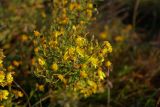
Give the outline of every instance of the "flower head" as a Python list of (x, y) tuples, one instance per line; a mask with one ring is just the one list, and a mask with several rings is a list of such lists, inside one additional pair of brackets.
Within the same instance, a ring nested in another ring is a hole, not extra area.
[(7, 73), (6, 77), (8, 85), (9, 83), (10, 85), (13, 81), (13, 77), (10, 71), (9, 73)]
[(112, 63), (109, 61), (108, 60), (105, 64), (106, 67), (111, 67)]
[(36, 84), (36, 89), (39, 91), (43, 92), (44, 90), (44, 85), (40, 84)]
[(85, 78), (88, 76), (86, 72), (84, 71), (80, 71), (80, 77)]
[(0, 101), (4, 99), (6, 99), (4, 100), (8, 99), (9, 92), (6, 90), (0, 90)]
[(102, 68), (99, 68), (98, 71), (98, 75), (100, 79), (100, 80), (104, 80), (105, 76), (106, 78), (105, 74), (102, 70)]
[(19, 97), (23, 97), (23, 93), (21, 91), (17, 90), (12, 90), (13, 94), (18, 98)]
[(43, 66), (45, 64), (45, 60), (42, 58), (38, 58), (38, 60), (39, 64)]
[(94, 57), (90, 57), (89, 62), (91, 62), (92, 65), (96, 68), (98, 65), (98, 59)]
[(80, 37), (80, 36), (76, 38), (76, 42), (77, 46), (84, 46), (85, 45), (86, 39), (82, 37)]
[(107, 41), (104, 41), (103, 46), (104, 44), (104, 49), (107, 50), (108, 53), (111, 53), (112, 52), (112, 48), (111, 44)]
[(36, 31), (34, 31), (34, 35), (36, 36), (40, 36), (40, 32)]
[(51, 68), (53, 71), (57, 71), (58, 70), (58, 66), (57, 63), (53, 63), (51, 66)]

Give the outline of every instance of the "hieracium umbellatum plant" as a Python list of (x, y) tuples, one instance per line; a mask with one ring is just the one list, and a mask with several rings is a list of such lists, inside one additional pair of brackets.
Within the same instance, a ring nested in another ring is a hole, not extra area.
[(54, 87), (54, 89), (65, 89), (79, 94), (83, 96), (88, 96), (99, 91), (102, 87), (102, 84), (105, 78), (108, 78), (108, 70), (111, 66), (111, 62), (109, 61), (108, 56), (112, 51), (111, 45), (107, 40), (102, 43), (98, 43), (98, 41), (87, 31), (87, 27), (91, 22), (95, 20), (95, 17), (97, 9), (93, 5), (93, 1), (89, 0), (54, 0), (52, 6), (52, 13), (51, 11), (52, 16), (50, 20), (50, 25), (46, 26), (46, 29), (44, 30), (35, 29), (33, 39), (35, 57), (33, 59), (34, 70), (34, 74), (38, 77), (44, 79), (46, 82)]

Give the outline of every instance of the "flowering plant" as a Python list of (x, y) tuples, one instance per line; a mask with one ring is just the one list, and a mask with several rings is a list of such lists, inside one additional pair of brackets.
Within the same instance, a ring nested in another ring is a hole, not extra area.
[(93, 14), (96, 9), (93, 6), (93, 2), (90, 0), (71, 1), (63, 0), (60, 3), (58, 0), (54, 0), (53, 5), (51, 23), (46, 30), (41, 31), (35, 30), (33, 39), (35, 56), (33, 60), (34, 68), (34, 72), (37, 77), (42, 78), (48, 83), (52, 85), (56, 89), (66, 89), (73, 92), (73, 91), (84, 96), (88, 96), (94, 93), (98, 92), (98, 90), (102, 88), (102, 81), (105, 77), (109, 76), (108, 70), (111, 66), (110, 60), (109, 62), (108, 56), (112, 51), (112, 47), (108, 41), (104, 41), (101, 45), (97, 40), (95, 40), (94, 36), (90, 36), (86, 29), (88, 24), (95, 19)]

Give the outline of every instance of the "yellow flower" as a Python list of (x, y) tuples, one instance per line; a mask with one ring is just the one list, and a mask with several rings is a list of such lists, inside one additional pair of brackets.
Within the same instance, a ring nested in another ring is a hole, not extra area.
[(99, 68), (98, 71), (98, 75), (100, 79), (100, 80), (104, 80), (105, 76), (106, 78), (105, 74), (102, 70), (102, 68)]
[(85, 78), (88, 76), (86, 72), (84, 71), (80, 71), (80, 77)]
[(28, 36), (24, 34), (21, 36), (21, 40), (24, 42), (28, 40)]
[(43, 66), (45, 64), (45, 60), (42, 58), (38, 58), (38, 61), (41, 66)]
[(82, 89), (81, 91), (80, 89), (80, 93), (84, 94), (84, 97), (87, 97), (91, 95), (91, 94), (90, 90), (86, 89)]
[(63, 55), (63, 59), (66, 61), (69, 57), (68, 52), (69, 51), (65, 52), (64, 57)]
[(100, 51), (102, 52), (98, 54), (101, 56), (105, 55), (108, 51), (108, 50), (109, 49), (105, 48)]
[(82, 68), (84, 71), (87, 67), (87, 65), (86, 64), (82, 64)]
[(38, 31), (34, 31), (34, 35), (36, 36), (40, 36), (40, 33)]
[(69, 8), (71, 10), (75, 9), (74, 8), (74, 3), (70, 3)]
[(96, 68), (98, 65), (98, 59), (94, 57), (90, 57), (89, 62), (91, 62), (92, 65)]
[(59, 43), (55, 40), (56, 41), (51, 40), (50, 42), (49, 40), (49, 45), (52, 47), (57, 47), (55, 46)]
[(3, 58), (5, 57), (3, 53), (3, 51), (4, 50), (0, 49), (0, 64), (4, 63), (3, 62)]
[(54, 31), (53, 34), (56, 38), (62, 34), (62, 32), (58, 31)]
[(77, 46), (84, 46), (86, 42), (86, 39), (82, 37), (79, 36), (76, 38), (76, 42)]
[(76, 26), (74, 25), (73, 24), (72, 28), (75, 32), (76, 29)]
[(82, 57), (84, 57), (85, 53), (84, 49), (80, 48), (81, 47), (76, 47), (76, 52)]
[(88, 3), (87, 7), (88, 5), (88, 8), (92, 9), (93, 8), (93, 4), (92, 3)]
[(94, 93), (95, 93), (97, 89), (97, 85), (94, 81), (88, 80), (87, 82), (90, 87), (91, 85), (91, 88), (93, 92)]
[(82, 25), (86, 23), (84, 21), (80, 21), (81, 26)]
[(0, 90), (0, 101), (4, 99), (8, 99), (9, 92), (6, 90)]
[(132, 30), (133, 27), (130, 23), (129, 26), (128, 24), (124, 30), (126, 32), (130, 32), (128, 31)]
[(12, 90), (13, 94), (18, 98), (19, 97), (23, 97), (23, 93), (20, 91), (16, 90)]
[(69, 18), (67, 17), (62, 18), (59, 22), (61, 24), (65, 25), (69, 22)]
[(71, 11), (75, 10), (76, 9), (80, 10), (81, 8), (81, 6), (77, 3), (70, 3), (69, 8)]
[(58, 69), (58, 65), (55, 63), (54, 62), (51, 66), (51, 68), (53, 71), (57, 71)]
[(68, 49), (68, 51), (69, 55), (73, 55), (75, 51), (75, 48), (72, 47)]
[(61, 80), (65, 79), (64, 78), (64, 76), (60, 74), (58, 74), (58, 78)]
[(33, 44), (36, 45), (38, 45), (38, 42), (35, 40), (33, 40)]
[(116, 42), (123, 42), (124, 40), (124, 36), (116, 36), (115, 39)]
[(77, 59), (76, 54), (75, 56), (75, 51), (76, 49), (72, 47), (70, 48), (69, 48), (67, 52), (68, 58), (69, 58), (74, 61), (78, 60)]
[(88, 17), (91, 18), (92, 16), (92, 10), (88, 9), (86, 11)]
[(14, 64), (17, 68), (20, 64), (20, 62), (15, 60), (13, 62), (13, 66)]
[(77, 90), (81, 89), (85, 87), (86, 83), (84, 80), (80, 80), (76, 82), (75, 85), (75, 89)]
[(64, 5), (68, 3), (68, 0), (63, 0), (62, 2)]
[(112, 63), (109, 61), (108, 60), (105, 64), (106, 67), (111, 67)]
[(107, 33), (105, 32), (101, 32), (100, 35), (101, 40), (102, 39), (106, 39), (107, 37)]
[(37, 53), (38, 53), (39, 49), (37, 46), (35, 49), (34, 47), (34, 52)]
[(44, 90), (44, 85), (36, 84), (36, 89), (43, 92)]
[(0, 59), (0, 64), (4, 63), (2, 62), (4, 61)]
[(19, 90), (17, 94), (19, 97), (23, 97), (23, 93), (20, 91)]
[(3, 65), (4, 64), (0, 63), (0, 67), (3, 67)]
[(5, 76), (4, 72), (2, 71), (0, 71), (0, 82), (4, 82)]
[(9, 71), (11, 71), (15, 68), (11, 65), (7, 67), (8, 72)]
[(8, 85), (9, 83), (10, 85), (13, 81), (13, 77), (10, 71), (9, 73), (7, 73), (6, 77)]
[(104, 43), (104, 49), (107, 49), (107, 52), (111, 53), (112, 52), (112, 48), (111, 44), (107, 41), (104, 41), (103, 45)]
[(76, 9), (79, 10), (81, 10), (82, 9), (80, 4), (77, 3), (76, 5)]
[(31, 60), (31, 64), (34, 65), (35, 65), (35, 59), (33, 57)]
[(66, 84), (66, 80), (62, 74), (58, 74), (58, 78), (64, 83)]

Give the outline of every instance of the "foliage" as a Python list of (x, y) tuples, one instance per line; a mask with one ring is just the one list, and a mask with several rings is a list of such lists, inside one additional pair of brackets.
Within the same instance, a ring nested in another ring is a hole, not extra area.
[[(74, 91), (80, 93), (85, 95), (83, 96), (88, 96), (98, 91), (102, 86), (101, 81), (107, 76), (102, 69), (103, 62), (108, 62), (107, 55), (112, 52), (112, 48), (109, 42), (107, 40), (102, 44), (100, 44), (92, 38), (90, 40), (86, 37), (90, 34), (85, 30), (88, 23), (93, 19), (92, 17), (93, 5), (91, 1), (85, 1), (75, 2), (77, 1), (72, 2), (65, 0), (61, 2), (58, 1), (54, 1), (52, 14), (51, 25), (48, 26), (48, 32), (44, 32), (34, 31), (34, 44), (35, 48), (34, 49), (36, 58), (35, 59), (35, 70), (34, 72), (36, 76), (41, 77), (48, 83), (53, 85), (54, 88), (62, 89), (64, 88), (68, 89), (72, 92)], [(105, 67), (109, 70), (110, 64)]]
[[(38, 100), (38, 96), (33, 94), (39, 91), (43, 93), (40, 96), (45, 94), (42, 92), (48, 93), (49, 98), (53, 97), (52, 93), (59, 92), (56, 94), (60, 94), (64, 92), (67, 97), (67, 93), (81, 97), (85, 96), (85, 97), (89, 96), (94, 93), (96, 93), (103, 88), (103, 82), (105, 78), (109, 76), (107, 72), (110, 72), (103, 69), (110, 69), (111, 63), (108, 58), (108, 56), (112, 51), (112, 47), (108, 41), (106, 41), (103, 43), (98, 43), (92, 35), (87, 31), (87, 27), (91, 22), (95, 20), (96, 10), (93, 5), (91, 0), (82, 1), (78, 1), (62, 0), (61, 2), (54, 0), (54, 2), (32, 1), (25, 2), (21, 5), (21, 1), (14, 0), (10, 2), (3, 1), (1, 9), (2, 13), (3, 13), (1, 17), (5, 18), (0, 22), (2, 26), (1, 37), (1, 45), (5, 52), (6, 56), (4, 65), (6, 69), (2, 68), (1, 75), (1, 84), (5, 90), (2, 90), (1, 98), (2, 102), (4, 98), (3, 106), (8, 103), (10, 104), (7, 106), (16, 106), (25, 104), (31, 106), (32, 101)], [(45, 84), (50, 84), (47, 90), (44, 89)], [(14, 83), (12, 83), (13, 79), (12, 74), (15, 73), (15, 79)], [(36, 84), (37, 79), (42, 78), (41, 83), (37, 83)], [(28, 84), (24, 79), (25, 77), (28, 81), (29, 79)], [(36, 102), (33, 106), (35, 106), (40, 103)], [(25, 91), (22, 87), (28, 87)], [(23, 81), (19, 83), (15, 82), (20, 80)], [(6, 90), (8, 84), (9, 90)], [(34, 85), (34, 89), (30, 88)], [(19, 97), (23, 97), (22, 99)], [(3, 57), (2, 60), (3, 63)]]

